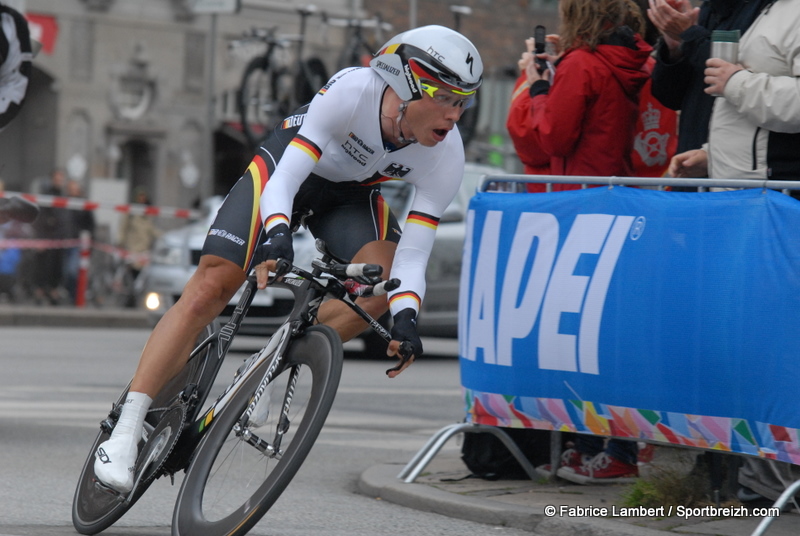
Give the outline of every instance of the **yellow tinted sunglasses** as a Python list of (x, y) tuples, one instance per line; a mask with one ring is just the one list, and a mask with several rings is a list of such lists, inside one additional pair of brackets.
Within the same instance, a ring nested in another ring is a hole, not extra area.
[(438, 104), (445, 106), (460, 107), (467, 108), (472, 104), (476, 90), (468, 91), (462, 91), (455, 89), (446, 89), (428, 84), (421, 81), (420, 84), (421, 89), (426, 93)]

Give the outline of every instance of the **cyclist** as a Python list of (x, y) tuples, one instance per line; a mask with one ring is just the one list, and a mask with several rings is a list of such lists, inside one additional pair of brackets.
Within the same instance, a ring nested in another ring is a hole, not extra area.
[[(110, 439), (98, 447), (94, 469), (99, 480), (122, 493), (131, 490), (139, 436), (152, 398), (184, 366), (192, 345), (202, 328), (217, 317), (254, 267), (259, 288), (264, 288), (278, 258), (293, 259), (291, 230), (302, 224), (325, 241), (334, 255), (360, 263), (381, 264), (384, 276), (400, 278), (402, 287), (384, 297), (359, 298), (359, 305), (376, 318), (390, 308), (394, 322), (386, 355), (396, 356), (401, 343), (407, 341), (412, 349), (410, 358), (390, 378), (400, 373), (423, 351), (415, 322), (425, 290), (425, 270), (440, 216), (458, 191), (463, 175), (464, 149), (456, 124), (482, 82), (483, 65), (476, 47), (462, 35), (442, 26), (425, 26), (396, 35), (378, 51), (367, 67), (348, 68), (336, 74), (308, 104), (283, 121), (256, 154), (246, 172), (229, 193), (207, 235), (198, 269), (188, 282), (181, 297), (157, 324), (146, 344), (119, 419)], [(335, 328), (345, 342), (365, 330), (365, 322), (338, 300), (330, 300), (321, 306), (317, 320)], [(415, 196), (401, 236), (399, 224), (379, 192), (384, 180), (403, 180), (415, 185)]]

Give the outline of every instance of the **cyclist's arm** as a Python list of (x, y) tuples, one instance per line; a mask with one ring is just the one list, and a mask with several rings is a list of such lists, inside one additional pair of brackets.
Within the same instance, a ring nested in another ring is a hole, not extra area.
[[(456, 150), (447, 152), (425, 176), (411, 182), (415, 185), (415, 194), (394, 259), (391, 274), (401, 280), (401, 287), (390, 294), (389, 302), (391, 313), (395, 315), (404, 309), (411, 308), (418, 313), (426, 290), (425, 273), (440, 218), (446, 208), (458, 192), (462, 179), (464, 166), (463, 149), (459, 146)], [(453, 138), (460, 145), (460, 139)]]

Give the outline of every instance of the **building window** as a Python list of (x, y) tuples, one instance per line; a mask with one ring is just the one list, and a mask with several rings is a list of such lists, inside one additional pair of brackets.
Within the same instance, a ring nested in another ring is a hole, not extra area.
[(94, 24), (91, 20), (72, 20), (70, 43), (70, 76), (74, 81), (92, 82), (92, 75), (94, 59)]
[(202, 93), (204, 86), (205, 60), (205, 35), (201, 33), (191, 32), (186, 32), (185, 37), (184, 76), (184, 89), (190, 93)]

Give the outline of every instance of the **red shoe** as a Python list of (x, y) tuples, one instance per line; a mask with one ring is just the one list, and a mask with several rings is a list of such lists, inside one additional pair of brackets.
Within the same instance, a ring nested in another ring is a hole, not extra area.
[[(591, 460), (591, 456), (579, 453), (575, 448), (570, 448), (563, 451), (560, 458), (559, 468), (568, 467), (572, 467), (577, 468), (582, 466)], [(537, 467), (535, 469), (538, 474), (545, 477), (551, 477), (551, 464), (546, 464)]]
[(654, 456), (655, 450), (655, 445), (647, 443), (644, 447), (640, 448), (638, 452), (638, 462), (643, 463), (648, 463), (652, 462)]
[(625, 463), (614, 458), (603, 452), (594, 457), (590, 462), (580, 467), (562, 467), (557, 472), (557, 476), (569, 481), (580, 484), (605, 484), (633, 482), (638, 475), (638, 465)]

